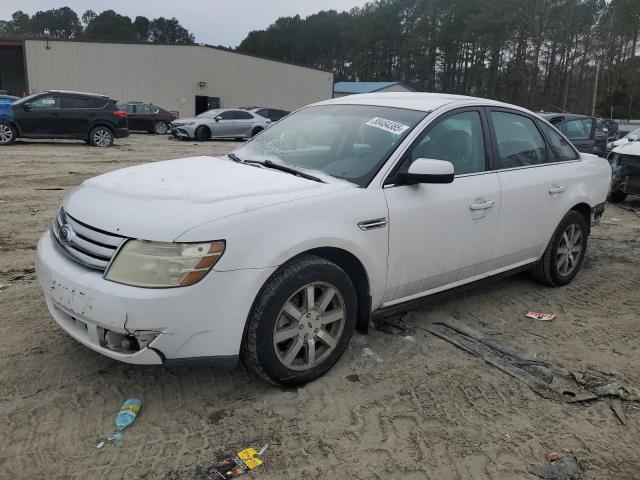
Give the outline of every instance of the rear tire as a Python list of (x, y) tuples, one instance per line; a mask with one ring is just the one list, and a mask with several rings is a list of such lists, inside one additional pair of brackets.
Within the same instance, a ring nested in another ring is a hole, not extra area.
[(114, 142), (114, 136), (111, 130), (104, 126), (97, 126), (90, 131), (89, 137), (89, 141), (92, 146), (103, 148), (112, 146)]
[(624, 201), (626, 199), (627, 195), (624, 191), (617, 190), (610, 193), (608, 200), (609, 202), (614, 203), (620, 203)]
[(16, 129), (10, 124), (5, 122), (0, 122), (0, 145), (11, 145), (16, 141), (17, 135)]
[(251, 311), (242, 348), (243, 359), (258, 375), (270, 382), (280, 386), (287, 387), (306, 383), (321, 376), (333, 367), (346, 350), (355, 328), (357, 311), (357, 297), (352, 281), (341, 267), (325, 259), (314, 256), (305, 256), (285, 265), (270, 278), (258, 296)]
[(198, 141), (202, 142), (208, 140), (211, 136), (211, 132), (209, 128), (205, 126), (199, 126), (195, 133), (195, 139)]
[(583, 262), (587, 247), (588, 233), (588, 227), (583, 215), (576, 211), (570, 211), (562, 220), (557, 228), (542, 257), (530, 271), (533, 278), (540, 283), (555, 287), (567, 285), (574, 279), (580, 269)]
[(155, 121), (153, 125), (153, 133), (160, 135), (163, 135), (168, 133), (169, 127), (167, 123), (163, 121)]

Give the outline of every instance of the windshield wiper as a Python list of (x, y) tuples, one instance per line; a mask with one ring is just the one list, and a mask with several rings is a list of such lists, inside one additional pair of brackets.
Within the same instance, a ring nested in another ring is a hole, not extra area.
[(227, 156), (232, 160), (238, 163), (243, 163), (243, 162), (236, 154), (232, 153), (228, 153)]
[(276, 163), (269, 160), (264, 161), (250, 160), (245, 160), (241, 163), (260, 165), (264, 167), (270, 168), (289, 173), (297, 176), (303, 178), (321, 183), (328, 183), (321, 179), (312, 175), (302, 172), (293, 168)]

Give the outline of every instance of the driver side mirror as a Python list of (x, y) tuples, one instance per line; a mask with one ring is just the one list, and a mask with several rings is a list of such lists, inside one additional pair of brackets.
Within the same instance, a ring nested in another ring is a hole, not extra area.
[(33, 108), (31, 103), (25, 103), (23, 106), (24, 111), (28, 112), (32, 110), (32, 108)]
[(452, 163), (448, 161), (421, 158), (415, 160), (410, 166), (407, 172), (398, 174), (401, 183), (407, 185), (424, 184), (446, 184), (454, 182), (454, 167)]
[(215, 116), (215, 121), (218, 122), (222, 120), (222, 116), (217, 116), (216, 118)]

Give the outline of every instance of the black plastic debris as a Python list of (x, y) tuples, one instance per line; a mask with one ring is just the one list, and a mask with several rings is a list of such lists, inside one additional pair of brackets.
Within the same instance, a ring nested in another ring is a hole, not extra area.
[(572, 455), (568, 455), (562, 456), (558, 455), (548, 459), (548, 464), (543, 467), (531, 467), (528, 471), (534, 475), (546, 480), (578, 480), (580, 477), (580, 468), (576, 457)]

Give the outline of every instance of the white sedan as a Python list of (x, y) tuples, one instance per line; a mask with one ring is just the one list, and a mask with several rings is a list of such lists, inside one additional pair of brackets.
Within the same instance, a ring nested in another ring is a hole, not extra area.
[(194, 139), (198, 141), (220, 138), (231, 138), (240, 139), (251, 138), (265, 129), (272, 123), (270, 119), (263, 117), (256, 113), (238, 109), (217, 109), (206, 111), (192, 118), (179, 118), (170, 123), (170, 132), (175, 138), (184, 139)]
[(611, 180), (611, 168), (605, 159), (579, 152), (553, 126), (525, 109), (489, 100), (440, 94), (384, 93), (331, 99), (297, 111), (225, 157), (199, 157), (155, 163), (119, 170), (86, 181), (66, 197), (50, 230), (43, 235), (38, 246), (37, 275), (53, 318), (70, 335), (93, 350), (115, 359), (136, 364), (168, 364), (203, 360), (234, 361), (241, 357), (263, 378), (282, 386), (311, 381), (328, 371), (344, 353), (355, 329), (366, 330), (371, 316), (406, 309), (433, 294), (506, 273), (529, 270), (536, 280), (554, 287), (570, 283), (583, 263), (591, 224), (601, 216)]

